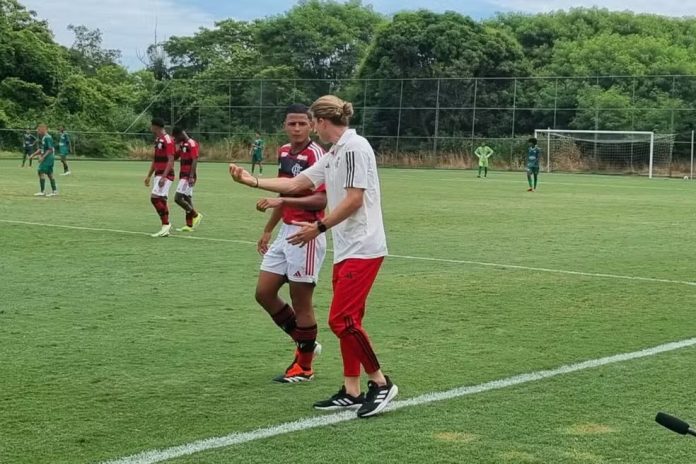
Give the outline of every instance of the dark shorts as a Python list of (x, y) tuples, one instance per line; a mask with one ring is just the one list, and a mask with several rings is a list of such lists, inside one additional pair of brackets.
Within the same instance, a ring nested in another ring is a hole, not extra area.
[(534, 174), (538, 175), (540, 171), (540, 168), (538, 167), (528, 167), (527, 169), (527, 173), (530, 174)]
[(40, 165), (38, 168), (38, 174), (53, 175), (54, 165), (50, 164), (52, 165)]

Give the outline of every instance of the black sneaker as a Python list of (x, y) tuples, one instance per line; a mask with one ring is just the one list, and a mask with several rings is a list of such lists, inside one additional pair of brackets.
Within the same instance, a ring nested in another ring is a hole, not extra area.
[(378, 386), (375, 382), (371, 381), (368, 382), (368, 390), (365, 401), (359, 409), (357, 413), (358, 417), (365, 418), (381, 413), (398, 393), (398, 388), (389, 378), (385, 376), (387, 384), (383, 386)]
[(357, 408), (364, 404), (365, 400), (363, 393), (356, 397), (350, 395), (346, 393), (345, 385), (339, 391), (328, 399), (314, 403), (313, 408), (326, 411)]

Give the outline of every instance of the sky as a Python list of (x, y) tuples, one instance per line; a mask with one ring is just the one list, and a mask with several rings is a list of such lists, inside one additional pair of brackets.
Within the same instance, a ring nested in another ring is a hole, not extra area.
[[(201, 27), (212, 27), (216, 21), (228, 18), (247, 20), (279, 14), (287, 10), (294, 4), (292, 0), (256, 0), (252, 1), (206, 0), (20, 0), (27, 8), (36, 11), (39, 17), (48, 21), (57, 41), (66, 46), (72, 45), (73, 35), (66, 29), (69, 24), (86, 26), (91, 29), (99, 28), (103, 34), (105, 48), (114, 48), (122, 51), (122, 63), (133, 70), (142, 67), (137, 56), (143, 55), (149, 44), (153, 43), (156, 29), (160, 41), (174, 35), (191, 35)], [(696, 2), (681, 0), (633, 0), (629, 3), (625, 0), (448, 0), (362, 0), (366, 4), (371, 4), (376, 11), (387, 14), (422, 8), (438, 11), (452, 10), (478, 19), (490, 17), (497, 12), (516, 11), (533, 13), (575, 7), (589, 7), (596, 6), (617, 10), (626, 10), (628, 4), (633, 11), (675, 16), (696, 16)]]

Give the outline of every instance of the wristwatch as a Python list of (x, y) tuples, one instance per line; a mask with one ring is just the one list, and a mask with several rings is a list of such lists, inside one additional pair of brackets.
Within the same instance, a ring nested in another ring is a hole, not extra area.
[(320, 221), (317, 221), (317, 227), (319, 232), (321, 233), (325, 233), (327, 230), (328, 229), (327, 226)]

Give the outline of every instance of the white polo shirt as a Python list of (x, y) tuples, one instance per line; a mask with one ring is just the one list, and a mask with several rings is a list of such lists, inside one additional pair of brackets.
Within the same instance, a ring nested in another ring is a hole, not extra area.
[(355, 130), (348, 129), (327, 154), (312, 166), (300, 174), (308, 177), (316, 188), (324, 184), (327, 191), (327, 203), (329, 210), (333, 211), (347, 196), (347, 188), (364, 189), (363, 205), (350, 217), (331, 229), (334, 247), (334, 264), (351, 258), (368, 259), (382, 257), (388, 254), (381, 207), (380, 185), (374, 151), (367, 140), (357, 134)]

